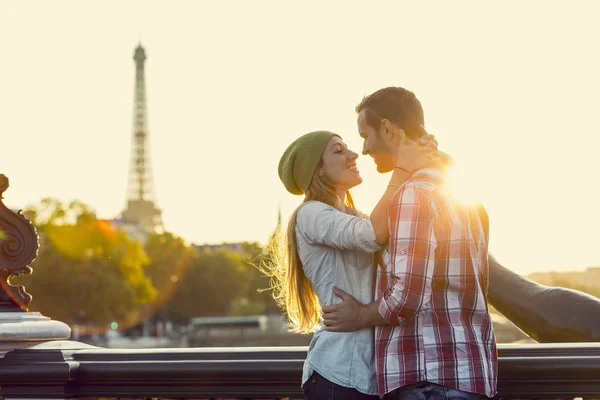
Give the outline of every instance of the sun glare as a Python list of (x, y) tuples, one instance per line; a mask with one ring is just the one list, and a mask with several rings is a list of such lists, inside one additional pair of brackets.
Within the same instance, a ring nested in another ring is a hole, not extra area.
[(448, 170), (447, 182), (449, 190), (451, 191), (456, 199), (462, 203), (472, 205), (482, 201), (482, 194), (481, 192), (482, 188), (477, 185), (472, 176), (458, 166), (454, 166)]

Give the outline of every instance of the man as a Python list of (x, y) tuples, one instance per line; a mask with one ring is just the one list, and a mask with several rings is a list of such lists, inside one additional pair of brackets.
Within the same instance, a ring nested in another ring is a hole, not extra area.
[[(484, 210), (469, 208), (456, 202), (444, 188), (444, 172), (436, 167), (426, 167), (413, 172), (406, 183), (397, 189), (388, 211), (390, 234), (388, 245), (379, 256), (375, 302), (364, 306), (342, 291), (335, 289), (343, 303), (323, 308), (325, 329), (332, 331), (351, 331), (375, 325), (376, 368), (380, 395), (390, 399), (412, 398), (443, 399), (475, 399), (496, 394), (497, 356), (494, 333), (486, 299), (488, 282), (488, 246), (487, 217)], [(410, 145), (425, 133), (422, 106), (413, 93), (403, 88), (389, 86), (366, 97), (357, 107), (359, 132), (364, 141), (363, 154), (372, 156), (380, 173), (392, 171), (404, 147)]]

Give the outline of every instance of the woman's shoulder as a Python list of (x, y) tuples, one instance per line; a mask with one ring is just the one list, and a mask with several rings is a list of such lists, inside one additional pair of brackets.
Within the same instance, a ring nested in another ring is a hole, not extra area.
[(314, 200), (309, 200), (300, 205), (297, 212), (298, 218), (303, 217), (307, 217), (314, 216), (321, 212), (334, 211), (341, 212), (332, 206), (322, 202)]
[(309, 229), (315, 229), (323, 223), (321, 222), (335, 220), (341, 217), (341, 211), (327, 204), (320, 201), (311, 200), (305, 202), (298, 207), (296, 217), (296, 228), (303, 231)]
[(315, 200), (310, 200), (305, 202), (298, 207), (297, 218), (302, 219), (320, 217), (326, 214), (330, 213), (344, 215), (354, 217), (359, 217), (362, 219), (367, 219), (370, 217), (368, 215), (358, 210), (354, 209), (346, 209), (346, 211), (336, 208), (328, 204)]

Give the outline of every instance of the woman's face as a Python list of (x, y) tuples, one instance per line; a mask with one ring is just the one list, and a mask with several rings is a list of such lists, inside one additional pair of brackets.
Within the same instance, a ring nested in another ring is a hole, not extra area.
[(362, 179), (357, 168), (356, 161), (358, 154), (349, 149), (339, 136), (333, 136), (327, 144), (323, 153), (321, 170), (317, 172), (325, 177), (327, 182), (333, 186), (336, 190), (345, 191), (362, 183)]

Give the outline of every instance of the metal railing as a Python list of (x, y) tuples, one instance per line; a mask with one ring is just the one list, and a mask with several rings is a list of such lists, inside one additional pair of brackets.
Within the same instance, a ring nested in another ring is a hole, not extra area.
[[(52, 342), (27, 349), (17, 349), (7, 353), (0, 361), (0, 396), (7, 398), (75, 398), (79, 397), (128, 398), (237, 398), (241, 399), (260, 398), (302, 398), (300, 382), (306, 347), (214, 348), (123, 350), (98, 348), (76, 342)], [(545, 398), (600, 398), (600, 344), (579, 343), (575, 344), (499, 345), (499, 367), (498, 398)]]

